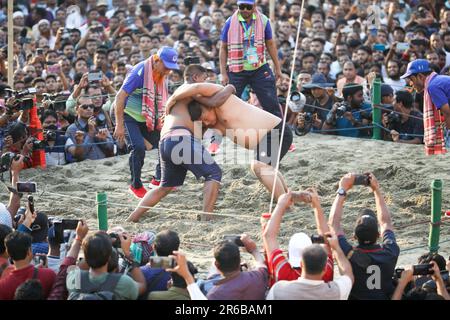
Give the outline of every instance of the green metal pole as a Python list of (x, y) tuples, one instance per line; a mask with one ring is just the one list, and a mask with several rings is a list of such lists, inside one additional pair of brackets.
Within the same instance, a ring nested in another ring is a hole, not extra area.
[(442, 184), (442, 180), (437, 179), (432, 181), (431, 186), (432, 195), (431, 204), (431, 221), (429, 237), (429, 244), (428, 242), (430, 252), (438, 252), (439, 246), (440, 226), (441, 218)]
[(381, 109), (377, 108), (381, 103), (381, 83), (379, 79), (376, 79), (373, 84), (372, 89), (372, 110), (373, 124), (374, 126), (372, 139), (381, 140), (381, 128), (379, 127), (381, 124)]
[(99, 230), (103, 231), (107, 231), (108, 229), (107, 207), (107, 196), (105, 192), (97, 192), (97, 212), (98, 226)]

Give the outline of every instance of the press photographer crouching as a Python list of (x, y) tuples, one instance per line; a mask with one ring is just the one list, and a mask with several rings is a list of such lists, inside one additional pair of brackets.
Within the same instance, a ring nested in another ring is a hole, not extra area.
[(336, 131), (332, 131), (328, 133), (351, 137), (359, 137), (361, 138), (370, 136), (370, 129), (359, 129), (359, 128), (368, 126), (372, 119), (371, 108), (370, 104), (364, 102), (363, 87), (355, 83), (349, 83), (344, 86), (343, 91), (344, 102), (334, 104), (327, 116), (322, 128), (322, 130), (328, 130), (339, 129)]
[(71, 138), (64, 135), (57, 127), (58, 119), (57, 113), (51, 110), (45, 111), (41, 121), (44, 135), (44, 142), (46, 161), (46, 165), (49, 166), (63, 165), (72, 162), (76, 159), (82, 160), (84, 151), (82, 145), (75, 145)]
[(390, 130), (390, 134), (385, 134), (384, 140), (391, 140), (395, 142), (414, 144), (422, 144), (423, 142), (424, 129), (423, 124), (423, 116), (420, 112), (413, 110), (413, 97), (407, 90), (400, 90), (396, 92), (393, 104), (394, 111), (383, 114), (382, 123), (384, 127)]
[(94, 115), (94, 105), (92, 99), (84, 93), (77, 99), (77, 105), (76, 109), (77, 115), (77, 119), (74, 123), (70, 125), (66, 132), (66, 136), (72, 139), (76, 145), (82, 145), (83, 151), (82, 157), (78, 158), (78, 160), (90, 159), (93, 160), (102, 159), (114, 156), (114, 142), (107, 128), (100, 126)]

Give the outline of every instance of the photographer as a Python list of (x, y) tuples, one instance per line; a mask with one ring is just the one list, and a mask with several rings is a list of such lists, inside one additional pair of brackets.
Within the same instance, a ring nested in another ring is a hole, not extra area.
[(322, 130), (327, 130), (338, 129), (339, 131), (330, 132), (333, 134), (350, 137), (369, 137), (369, 129), (357, 129), (360, 127), (368, 126), (372, 117), (370, 104), (364, 102), (363, 87), (354, 83), (349, 83), (344, 86), (343, 91), (344, 103), (335, 103), (327, 116), (322, 128)]
[[(363, 209), (357, 219), (354, 231), (354, 236), (358, 242), (358, 246), (353, 246), (347, 241), (341, 223), (343, 211), (343, 206), (347, 196), (347, 192), (352, 188), (355, 182), (356, 175), (350, 172), (341, 178), (336, 196), (331, 209), (328, 223), (331, 229), (337, 234), (341, 248), (350, 261), (352, 266), (355, 281), (350, 295), (350, 299), (358, 299), (366, 300), (370, 299), (383, 300), (389, 299), (394, 291), (392, 279), (400, 250), (396, 242), (391, 216), (384, 199), (378, 182), (376, 178), (373, 174), (367, 175), (365, 184), (370, 187), (374, 194), (377, 211), (376, 215), (371, 209)], [(383, 244), (377, 244), (377, 240), (381, 234), (383, 238)]]
[(82, 159), (84, 151), (82, 145), (75, 145), (71, 138), (61, 134), (57, 126), (58, 116), (53, 110), (46, 110), (42, 118), (42, 125), (44, 132), (44, 138), (46, 161), (47, 166), (63, 165), (74, 161), (74, 159)]
[(66, 136), (72, 139), (76, 145), (82, 145), (83, 149), (83, 155), (77, 160), (92, 159), (90, 160), (103, 159), (114, 155), (114, 142), (107, 128), (98, 128), (94, 112), (95, 107), (91, 98), (82, 95), (77, 100), (77, 105), (76, 109), (77, 113), (77, 120), (69, 126), (66, 132)]
[(393, 105), (394, 111), (390, 113), (383, 113), (382, 123), (384, 127), (390, 129), (390, 136), (388, 135), (385, 140), (391, 140), (395, 142), (411, 144), (422, 144), (424, 131), (423, 124), (423, 115), (413, 109), (413, 97), (407, 90), (400, 90), (396, 92)]
[[(420, 295), (424, 298), (422, 300), (439, 299), (431, 293), (427, 293), (421, 288), (415, 288), (411, 289), (408, 293), (404, 294), (405, 289), (409, 283), (411, 283), (414, 279), (414, 267), (407, 267), (402, 273), (397, 286), (393, 295), (392, 296), (392, 300), (418, 300), (417, 296)], [(450, 296), (447, 290), (444, 282), (442, 278), (440, 269), (435, 261), (431, 261), (433, 271), (432, 278), (436, 284), (437, 294), (442, 297), (446, 300), (450, 300)], [(423, 294), (418, 294), (420, 290)], [(414, 295), (416, 298), (412, 299)]]
[(24, 165), (24, 156), (20, 155), (12, 159), (10, 164), (11, 186), (15, 191), (10, 191), (10, 196), (8, 205), (6, 207), (0, 203), (0, 224), (3, 224), (11, 228), (13, 227), (13, 220), (20, 206), (20, 197), (19, 193), (15, 192), (17, 186), (17, 182), (19, 182), (19, 173), (22, 169)]

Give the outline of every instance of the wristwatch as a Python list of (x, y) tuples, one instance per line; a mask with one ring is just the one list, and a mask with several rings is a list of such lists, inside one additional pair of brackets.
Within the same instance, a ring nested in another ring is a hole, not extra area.
[(346, 189), (340, 188), (339, 188), (336, 193), (338, 194), (336, 195), (343, 196), (345, 197), (347, 194), (345, 190)]

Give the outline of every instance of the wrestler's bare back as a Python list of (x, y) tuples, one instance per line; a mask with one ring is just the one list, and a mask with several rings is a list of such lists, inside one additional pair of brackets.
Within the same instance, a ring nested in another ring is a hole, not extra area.
[(195, 136), (200, 139), (202, 138), (202, 130), (194, 130), (194, 122), (192, 122), (190, 115), (188, 111), (188, 104), (193, 100), (190, 98), (177, 101), (170, 111), (170, 114), (165, 116), (164, 124), (161, 130), (161, 138), (174, 127), (179, 126), (185, 127), (191, 131), (191, 132), (198, 133), (199, 136)]
[(233, 95), (221, 106), (214, 109), (217, 116), (217, 123), (211, 127), (218, 130), (224, 135), (236, 143), (248, 149), (255, 149), (261, 139), (266, 135), (268, 131), (272, 129), (280, 123), (281, 119), (263, 110), (245, 102), (234, 95)]

